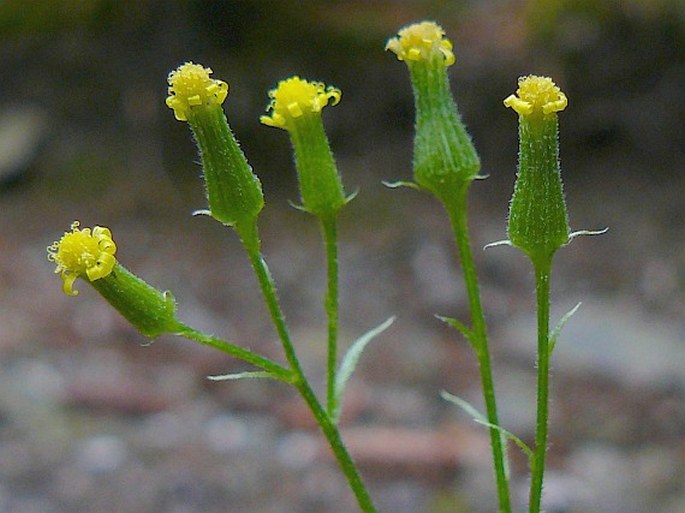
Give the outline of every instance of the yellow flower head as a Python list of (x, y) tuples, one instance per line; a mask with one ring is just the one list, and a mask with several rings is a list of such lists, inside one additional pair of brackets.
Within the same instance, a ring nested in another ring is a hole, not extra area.
[(518, 88), (515, 95), (511, 95), (504, 100), (504, 105), (511, 108), (521, 115), (527, 116), (531, 114), (535, 111), (541, 111), (544, 115), (562, 111), (566, 108), (568, 101), (567, 97), (551, 79), (552, 78), (530, 75), (518, 78)]
[(74, 221), (71, 226), (71, 231), (64, 234), (59, 241), (55, 242), (47, 248), (49, 260), (57, 265), (55, 272), (60, 274), (63, 281), (63, 290), (68, 295), (77, 295), (77, 291), (72, 289), (76, 279), (84, 274), (91, 281), (106, 277), (111, 273), (116, 261), (114, 256), (117, 247), (111, 237), (111, 233), (108, 228), (97, 226), (90, 228), (78, 229), (79, 221)]
[(396, 54), (398, 59), (404, 61), (417, 61), (430, 59), (434, 54), (438, 52), (443, 55), (445, 66), (450, 66), (456, 61), (452, 49), (453, 47), (451, 41), (445, 37), (445, 32), (436, 22), (424, 21), (424, 22), (413, 24), (403, 28), (398, 33), (399, 37), (391, 38), (387, 43), (385, 49), (390, 50)]
[(191, 62), (187, 62), (170, 73), (168, 77), (169, 86), (168, 91), (169, 95), (166, 100), (166, 105), (173, 110), (176, 118), (180, 121), (187, 121), (191, 108), (196, 106), (222, 104), (228, 95), (228, 83), (210, 78), (212, 70)]
[(341, 91), (333, 86), (326, 86), (320, 82), (310, 82), (295, 76), (279, 82), (278, 87), (268, 92), (271, 99), (266, 111), (271, 111), (271, 115), (264, 115), (260, 117), (260, 122), (269, 126), (287, 129), (288, 122), (310, 113), (319, 113), (330, 101), (332, 105), (336, 105), (341, 100)]

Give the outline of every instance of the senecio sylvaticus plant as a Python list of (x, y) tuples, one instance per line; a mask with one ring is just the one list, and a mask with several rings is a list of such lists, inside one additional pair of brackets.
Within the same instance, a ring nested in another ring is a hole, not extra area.
[[(212, 69), (188, 61), (169, 74), (167, 104), (177, 120), (187, 123), (196, 142), (203, 169), (207, 207), (199, 212), (234, 230), (247, 254), (284, 353), (281, 363), (251, 350), (243, 345), (207, 334), (184, 323), (178, 316), (175, 298), (169, 291), (159, 291), (125, 268), (116, 258), (117, 246), (108, 227), (82, 228), (77, 220), (60, 239), (48, 247), (48, 259), (55, 264), (66, 295), (76, 295), (75, 280), (82, 277), (147, 338), (171, 333), (217, 349), (253, 367), (243, 372), (212, 377), (218, 380), (272, 378), (294, 387), (312, 412), (363, 512), (376, 512), (374, 503), (338, 428), (345, 388), (366, 345), (390, 326), (393, 317), (359, 337), (339, 358), (337, 217), (353, 196), (346, 194), (323, 124), (322, 110), (340, 103), (342, 91), (330, 85), (293, 76), (283, 80), (268, 93), (270, 100), (260, 123), (287, 131), (292, 146), (303, 211), (313, 216), (320, 226), (326, 261), (327, 285), (323, 301), (327, 317), (327, 345), (325, 396), (320, 398), (303, 370), (276, 292), (276, 285), (262, 254), (258, 223), (264, 204), (261, 182), (249, 164), (230, 127), (222, 106), (229, 93), (228, 83), (211, 77)], [(471, 319), (466, 322), (444, 316), (437, 317), (454, 328), (473, 346), (479, 366), (485, 407), (483, 414), (459, 397), (443, 391), (443, 399), (464, 409), (489, 431), (499, 512), (512, 513), (506, 446), (513, 441), (528, 456), (531, 475), (529, 513), (541, 512), (546, 450), (548, 443), (549, 361), (560, 329), (576, 309), (571, 310), (550, 332), (550, 278), (554, 254), (578, 235), (598, 232), (570, 232), (560, 173), (558, 139), (558, 116), (568, 105), (567, 97), (549, 77), (530, 75), (519, 78), (517, 91), (503, 101), (518, 115), (519, 162), (507, 226), (508, 239), (490, 245), (508, 245), (518, 248), (530, 259), (535, 274), (538, 326), (537, 353), (537, 414), (535, 440), (531, 447), (500, 424), (484, 311), (471, 247), (467, 215), (468, 192), (473, 182), (480, 178), (480, 160), (452, 96), (447, 70), (455, 61), (452, 45), (438, 24), (426, 21), (404, 27), (385, 47), (407, 66), (415, 102), (415, 133), (413, 153), (413, 180), (386, 184), (392, 187), (406, 185), (433, 195), (444, 207), (452, 228), (468, 298)]]

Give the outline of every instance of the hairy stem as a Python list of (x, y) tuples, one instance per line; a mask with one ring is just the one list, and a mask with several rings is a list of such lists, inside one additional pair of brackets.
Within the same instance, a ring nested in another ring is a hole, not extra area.
[[(499, 426), (495, 392), (488, 343), (488, 338), (483, 310), (480, 297), (479, 284), (471, 249), (468, 228), (468, 219), (466, 195), (466, 188), (455, 202), (449, 205), (445, 205), (449, 216), (457, 246), (467, 292), (472, 323), (472, 342), (477, 354), (488, 422), (493, 425)], [(501, 435), (497, 429), (490, 427), (490, 437), (500, 513), (511, 513), (511, 506), (505, 460), (504, 448)]]
[(376, 509), (353, 460), (345, 446), (337, 426), (333, 423), (331, 415), (325, 410), (313, 391), (301, 367), (289, 334), (277, 295), (274, 281), (261, 254), (261, 247), (256, 222), (252, 224), (235, 226), (246, 250), (252, 266), (257, 277), (266, 304), (279, 337), (282, 343), (286, 357), (291, 367), (294, 377), (291, 381), (307, 404), (327, 440), (332, 451), (356, 498), (361, 511), (365, 513), (376, 513)]
[(529, 508), (529, 513), (539, 513), (541, 509), (541, 503), (547, 445), (548, 428), (549, 386), (550, 360), (549, 337), (550, 291), (551, 258), (540, 261), (534, 261), (537, 303), (537, 322), (538, 338), (537, 361), (537, 403), (535, 449), (531, 472), (531, 482)]
[(215, 348), (236, 358), (242, 360), (266, 371), (275, 378), (285, 382), (291, 383), (294, 377), (293, 372), (270, 360), (249, 350), (218, 338), (201, 332), (188, 326), (181, 324), (179, 330), (176, 334), (204, 345)]
[(338, 407), (335, 394), (335, 385), (337, 366), (338, 315), (338, 264), (337, 231), (336, 221), (335, 217), (327, 217), (321, 219), (327, 262), (327, 291), (325, 301), (325, 308), (328, 320), (327, 389), (327, 411), (329, 416), (333, 415)]
[(331, 449), (357, 500), (360, 509), (362, 513), (376, 513), (376, 509), (356, 466), (343, 441), (338, 428), (316, 397), (307, 381), (303, 380), (296, 385), (299, 392), (308, 405), (328, 442)]

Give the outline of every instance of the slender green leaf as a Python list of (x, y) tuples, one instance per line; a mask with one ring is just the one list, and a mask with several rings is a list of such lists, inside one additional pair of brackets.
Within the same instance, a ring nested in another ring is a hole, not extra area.
[(220, 375), (207, 376), (207, 379), (214, 381), (241, 380), (239, 379), (261, 379), (266, 378), (279, 379), (267, 371), (247, 371), (245, 372), (235, 373)]
[(514, 442), (528, 458), (530, 463), (532, 464), (534, 453), (532, 449), (516, 435), (502, 427), (491, 423), (486, 421), (484, 422), (478, 419), (474, 419), (475, 422), (480, 424), (486, 427), (491, 428), (496, 430), (507, 440)]
[(561, 331), (569, 319), (574, 315), (581, 305), (581, 302), (579, 302), (569, 311), (561, 318), (549, 335), (549, 346), (550, 354), (554, 350), (556, 343)]
[(370, 330), (357, 339), (349, 348), (342, 360), (336, 376), (335, 387), (336, 408), (333, 414), (333, 420), (335, 423), (339, 420), (343, 398), (346, 386), (349, 379), (353, 373), (364, 349), (370, 341), (389, 327), (394, 321), (396, 317), (393, 316), (378, 326)]
[[(511, 441), (515, 443), (528, 458), (530, 463), (532, 463), (534, 454), (531, 448), (517, 436), (504, 428), (488, 421), (485, 415), (468, 402), (461, 398), (443, 390), (440, 395), (445, 400), (459, 407), (472, 417), (475, 422), (484, 426), (498, 431), (502, 439), (503, 446), (506, 447), (506, 441)], [(508, 476), (509, 473), (509, 462), (505, 450), (505, 469)]]
[(477, 352), (476, 342), (472, 330), (462, 322), (450, 317), (443, 316), (435, 314), (435, 317), (440, 320), (459, 331), (469, 342)]
[(457, 406), (470, 415), (473, 419), (482, 424), (488, 423), (487, 417), (483, 414), (467, 401), (444, 390), (439, 394), (443, 399)]

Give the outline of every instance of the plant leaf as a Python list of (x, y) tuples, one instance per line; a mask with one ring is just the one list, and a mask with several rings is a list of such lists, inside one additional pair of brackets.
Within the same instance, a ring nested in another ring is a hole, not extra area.
[(440, 320), (459, 331), (469, 342), (477, 352), (477, 349), (475, 340), (473, 336), (473, 332), (470, 328), (460, 321), (453, 318), (448, 317), (435, 314), (435, 317)]
[(455, 405), (463, 410), (471, 416), (475, 422), (489, 428), (496, 429), (499, 433), (501, 438), (504, 454), (504, 460), (505, 472), (509, 477), (509, 462), (506, 447), (506, 441), (513, 441), (529, 459), (529, 464), (532, 464), (534, 454), (530, 447), (517, 436), (504, 428), (489, 422), (484, 414), (477, 410), (473, 405), (461, 398), (443, 390), (440, 394), (443, 399)]
[(549, 350), (551, 354), (555, 347), (556, 343), (561, 331), (567, 322), (576, 312), (580, 307), (582, 303), (579, 302), (561, 318), (556, 325), (549, 335)]
[(444, 390), (443, 389), (440, 393), (441, 398), (459, 407), (468, 414), (476, 421), (482, 424), (488, 423), (487, 417), (483, 414), (467, 401)]
[(478, 419), (474, 419), (475, 422), (480, 424), (486, 427), (496, 429), (505, 440), (509, 440), (515, 443), (528, 458), (531, 465), (534, 457), (534, 453), (532, 449), (516, 435), (502, 427), (491, 423), (487, 421), (483, 422)]
[(261, 379), (266, 378), (279, 379), (270, 373), (265, 371), (245, 371), (247, 372), (233, 373), (223, 375), (219, 375), (207, 376), (207, 379), (214, 381), (241, 380), (239, 379)]
[(394, 188), (407, 187), (412, 188), (417, 190), (421, 190), (420, 186), (414, 182), (408, 181), (396, 181), (394, 182), (382, 181), (383, 185), (389, 188)]
[(336, 406), (332, 416), (333, 423), (337, 423), (340, 417), (342, 401), (347, 383), (354, 371), (364, 349), (370, 341), (389, 327), (395, 321), (394, 315), (378, 326), (368, 331), (361, 336), (350, 346), (342, 360), (336, 376), (335, 385), (335, 394)]
[[(495, 429), (500, 433), (503, 442), (508, 440), (515, 443), (529, 459), (529, 462), (532, 462), (534, 453), (530, 447), (517, 436), (504, 428), (500, 426), (490, 423), (484, 415), (469, 403), (459, 397), (442, 390), (441, 397), (447, 401), (452, 403), (459, 407), (472, 416), (475, 422), (489, 428)], [(508, 458), (505, 457), (505, 465), (508, 473)]]

